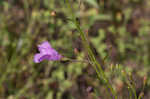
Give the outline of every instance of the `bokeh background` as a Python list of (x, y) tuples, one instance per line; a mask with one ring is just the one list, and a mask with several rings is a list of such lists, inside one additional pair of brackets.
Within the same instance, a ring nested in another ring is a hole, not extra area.
[[(65, 0), (0, 0), (0, 99), (110, 99), (110, 91), (106, 91), (103, 81), (99, 81), (93, 68), (89, 63), (64, 61), (56, 61), (52, 62), (44, 61), (38, 64), (34, 63), (33, 60), (34, 54), (37, 53), (37, 45), (44, 41), (48, 40), (51, 44), (59, 53), (66, 57), (77, 60), (87, 60), (87, 54), (81, 41), (80, 36), (75, 27), (68, 19), (72, 16), (70, 12), (65, 4)], [(150, 0), (76, 0), (72, 0), (71, 4), (73, 9), (74, 13), (80, 22), (81, 27), (88, 36), (88, 39), (97, 59), (102, 65), (105, 72), (113, 86), (117, 90), (119, 99), (133, 99), (133, 97), (129, 97), (131, 93), (126, 83), (126, 79), (121, 75), (123, 69), (127, 72), (131, 82), (134, 83), (136, 91), (138, 96), (144, 94), (143, 99), (150, 99), (150, 22)]]

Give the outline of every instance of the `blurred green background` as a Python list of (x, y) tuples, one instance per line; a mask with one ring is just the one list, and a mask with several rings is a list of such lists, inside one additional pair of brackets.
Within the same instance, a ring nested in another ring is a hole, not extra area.
[[(75, 27), (72, 23), (67, 20), (72, 17), (65, 4), (64, 0), (0, 0), (0, 99), (108, 99), (111, 97), (109, 92), (106, 91), (103, 81), (99, 81), (94, 70), (90, 64), (81, 62), (70, 62), (66, 61), (56, 62), (58, 61), (52, 62), (44, 61), (36, 65), (33, 61), (34, 54), (37, 53), (37, 45), (44, 41), (48, 40), (57, 51), (64, 56), (72, 59), (81, 60), (87, 59), (87, 54), (83, 47), (80, 36)], [(136, 91), (138, 96), (144, 93), (143, 99), (150, 99), (150, 23), (150, 0), (76, 0), (72, 0), (71, 4), (74, 12), (80, 22), (83, 31), (87, 34), (92, 48), (98, 61), (102, 64), (106, 74), (115, 89), (117, 90), (119, 99), (131, 99), (129, 90), (121, 71), (124, 70), (127, 72), (131, 82), (135, 84)], [(103, 61), (104, 57), (106, 61)]]

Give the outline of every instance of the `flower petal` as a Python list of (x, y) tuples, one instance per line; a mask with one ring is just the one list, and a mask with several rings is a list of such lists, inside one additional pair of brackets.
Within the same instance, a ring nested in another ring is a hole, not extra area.
[(55, 60), (59, 60), (63, 57), (62, 56), (58, 54), (56, 55), (54, 57), (54, 55), (48, 58), (50, 59), (47, 60), (57, 61)]
[(34, 62), (37, 63), (38, 63), (44, 60), (49, 60), (53, 61), (60, 60), (62, 57), (56, 50), (52, 48), (50, 44), (49, 45), (48, 41), (43, 42), (42, 44), (38, 45), (38, 50), (39, 48), (40, 53), (35, 54), (34, 58)]
[(34, 58), (34, 62), (37, 63), (41, 62), (43, 60), (39, 59), (42, 57), (42, 54), (35, 54)]
[(52, 48), (48, 41), (43, 42), (42, 44), (38, 45), (38, 48), (40, 52), (44, 52), (49, 49), (53, 49)]
[(40, 53), (38, 55), (37, 53), (34, 57), (34, 61), (35, 63), (39, 63), (44, 60), (50, 60), (48, 59), (52, 56), (48, 55), (44, 55)]

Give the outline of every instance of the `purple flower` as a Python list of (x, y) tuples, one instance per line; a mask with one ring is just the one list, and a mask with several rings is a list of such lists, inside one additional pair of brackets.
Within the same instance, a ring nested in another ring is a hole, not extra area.
[(53, 61), (60, 60), (62, 57), (56, 50), (52, 48), (48, 41), (43, 42), (42, 44), (38, 45), (38, 51), (39, 49), (40, 53), (35, 54), (34, 58), (34, 62), (37, 63), (39, 63), (44, 60), (48, 60)]

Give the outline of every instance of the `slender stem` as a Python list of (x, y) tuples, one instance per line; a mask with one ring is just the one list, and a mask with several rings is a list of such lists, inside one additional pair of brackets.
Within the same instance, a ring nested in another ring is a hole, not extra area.
[(130, 80), (128, 80), (127, 74), (124, 70), (123, 72), (123, 76), (124, 76), (129, 87), (129, 91), (130, 89), (131, 91), (134, 95), (135, 99), (138, 99), (137, 96), (136, 92), (135, 87), (134, 85), (130, 83)]
[(128, 88), (129, 94), (129, 98), (132, 99), (132, 90), (131, 92), (130, 88)]
[[(102, 67), (97, 61), (89, 45), (85, 35), (81, 29), (78, 23), (76, 21), (75, 23), (77, 24), (75, 24), (77, 28), (77, 29), (80, 33), (82, 39), (85, 46), (85, 48), (87, 48), (90, 59), (94, 64), (94, 67), (99, 77), (100, 77), (101, 74), (103, 78), (103, 79), (105, 82), (108, 88), (110, 88), (110, 89), (112, 93), (115, 97), (117, 99), (116, 93), (111, 85), (108, 80), (102, 68)], [(99, 69), (100, 73), (98, 71)]]
[(67, 1), (66, 4), (68, 8), (69, 8), (72, 15), (72, 21), (75, 25), (77, 29), (80, 34), (81, 38), (83, 42), (83, 44), (87, 50), (89, 58), (92, 63), (91, 66), (92, 64), (97, 74), (99, 79), (102, 78), (103, 78), (103, 79), (105, 82), (107, 86), (110, 90), (112, 93), (112, 94), (115, 98), (116, 99), (117, 99), (117, 95), (116, 92), (111, 85), (108, 80), (108, 79), (105, 74), (102, 68), (102, 67), (97, 61), (94, 54), (93, 53), (91, 49), (88, 41), (86, 36), (80, 27), (79, 22), (77, 21), (75, 16), (72, 10), (72, 8), (70, 4), (69, 0), (65, 0)]
[(60, 61), (64, 61), (77, 62), (88, 63), (92, 64), (93, 63), (87, 60), (79, 60), (67, 58), (66, 57)]

